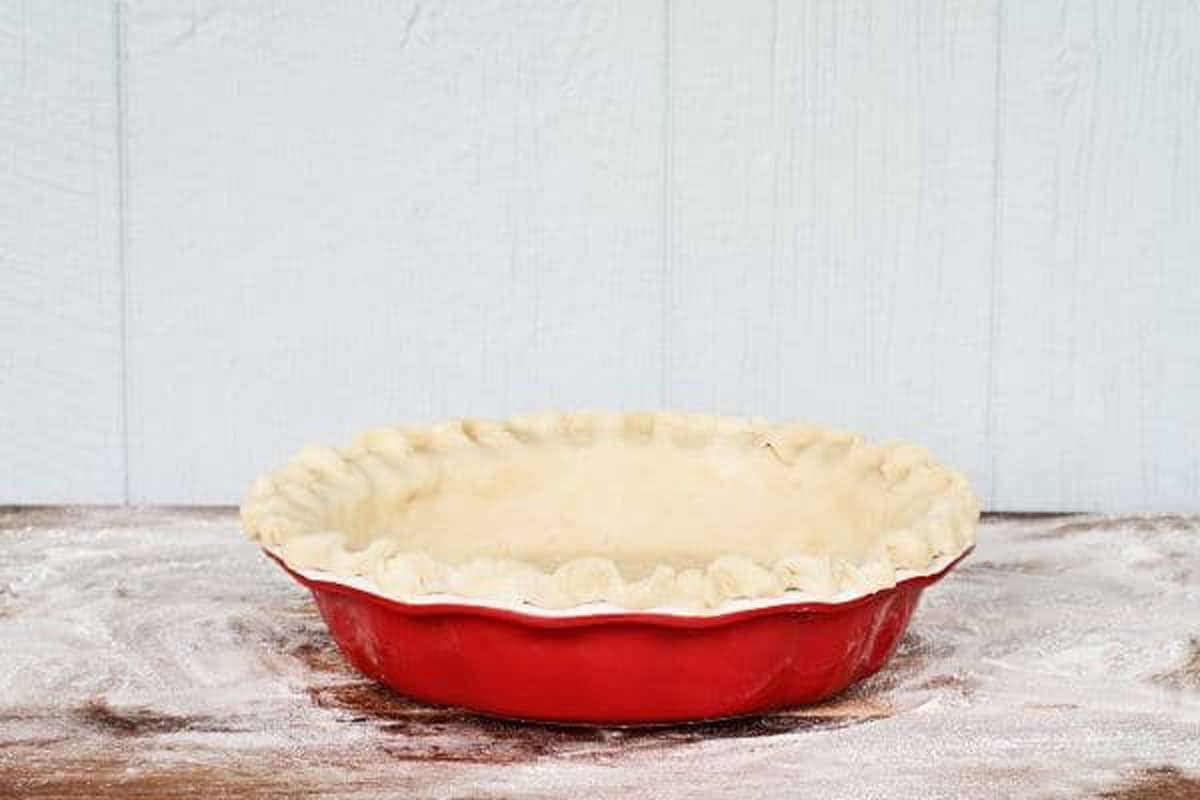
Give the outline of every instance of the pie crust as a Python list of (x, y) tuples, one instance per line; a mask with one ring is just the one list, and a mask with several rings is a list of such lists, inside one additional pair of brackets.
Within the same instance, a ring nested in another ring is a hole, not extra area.
[(939, 571), (971, 547), (980, 507), (964, 476), (934, 462), (927, 450), (903, 443), (870, 444), (853, 434), (802, 423), (773, 424), (761, 419), (666, 413), (539, 413), (500, 421), (463, 419), (426, 427), (392, 427), (363, 432), (347, 449), (307, 448), (287, 465), (253, 484), (240, 510), (247, 534), (290, 567), (312, 577), (367, 584), (377, 594), (407, 602), (454, 599), (535, 609), (565, 609), (599, 603), (620, 609), (673, 609), (711, 614), (748, 600), (840, 602), (889, 588), (899, 580)]

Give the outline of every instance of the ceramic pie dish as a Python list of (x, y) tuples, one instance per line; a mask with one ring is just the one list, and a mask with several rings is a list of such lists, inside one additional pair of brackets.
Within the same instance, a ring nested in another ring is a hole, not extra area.
[(971, 549), (979, 505), (965, 479), (913, 445), (864, 443), (859, 436), (805, 424), (661, 412), (630, 414), (540, 414), (502, 421), (458, 420), (428, 427), (388, 428), (362, 433), (348, 449), (310, 448), (252, 487), (241, 509), (246, 532), (313, 594), (335, 641), (357, 669), (412, 697), (507, 717), (585, 723), (657, 723), (749, 714), (818, 701), (879, 670), (894, 651), (924, 588), (941, 577)]

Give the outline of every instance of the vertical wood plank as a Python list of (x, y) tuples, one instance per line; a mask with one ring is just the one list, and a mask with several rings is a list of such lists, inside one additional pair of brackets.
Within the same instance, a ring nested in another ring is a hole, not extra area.
[(780, 409), (779, 334), (782, 323), (775, 300), (782, 287), (774, 248), (778, 127), (773, 80), (776, 57), (775, 5), (769, 0), (742, 3), (727, 0), (670, 3), (670, 138), (668, 142), (669, 237), (667, 332), (665, 402), (710, 411), (774, 414)]
[(994, 175), (996, 16), (993, 2), (705, 2), (673, 3), (671, 17), (671, 298), (668, 399), (673, 404), (811, 418), (862, 430), (872, 436), (909, 438), (927, 444), (987, 488), (989, 464), (985, 448)]
[(1110, 509), (1195, 509), (1200, 495), (1200, 173), (1200, 5), (1170, 0), (1132, 3), (1007, 3), (1003, 15), (1002, 154), (1000, 187), (994, 418), (995, 507), (1003, 508)]
[(137, 502), (232, 502), (253, 476), (309, 441), (342, 441), (362, 426), (456, 414), (502, 414), (546, 406), (652, 406), (658, 404), (662, 346), (662, 5), (636, 2), (327, 3), (314, 0), (269, 4), (204, 1), (134, 3), (128, 21), (131, 491)]
[(113, 8), (106, 3), (0, 1), (0, 503), (121, 503), (124, 493), (122, 415), (120, 266), (119, 262), (116, 34)]

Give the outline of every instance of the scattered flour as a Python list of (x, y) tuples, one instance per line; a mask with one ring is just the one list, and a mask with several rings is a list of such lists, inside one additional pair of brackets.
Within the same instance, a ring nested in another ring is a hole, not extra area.
[(33, 520), (27, 528), (14, 513), (0, 519), (0, 786), (39, 786), (72, 769), (91, 769), (116, 789), (177, 774), (191, 787), (210, 785), (261, 793), (314, 791), (345, 797), (617, 795), (633, 798), (695, 795), (928, 798), (970, 796), (1072, 796), (1112, 785), (1138, 769), (1163, 765), (1200, 772), (1200, 517), (993, 519), (983, 524), (976, 553), (927, 594), (900, 653), (880, 675), (828, 704), (757, 720), (643, 731), (567, 729), (496, 722), (398, 699), (349, 671), (340, 661), (308, 596), (241, 536), (231, 512), (95, 511)]

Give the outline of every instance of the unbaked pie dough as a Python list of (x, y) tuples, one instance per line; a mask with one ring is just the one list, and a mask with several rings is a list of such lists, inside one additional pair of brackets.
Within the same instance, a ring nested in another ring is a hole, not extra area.
[(347, 449), (310, 448), (252, 487), (241, 509), (246, 532), (292, 568), (329, 579), (365, 580), (373, 591), (395, 599), (415, 602), (448, 595), (491, 603), (561, 609), (597, 602), (626, 609), (672, 608), (714, 612), (740, 597), (839, 601), (888, 588), (902, 578), (939, 570), (971, 546), (980, 506), (965, 479), (911, 444), (865, 444), (858, 435), (798, 423), (774, 425), (759, 419), (671, 413), (590, 413), (533, 415), (502, 421), (458, 420), (429, 427), (387, 428), (365, 432)]

